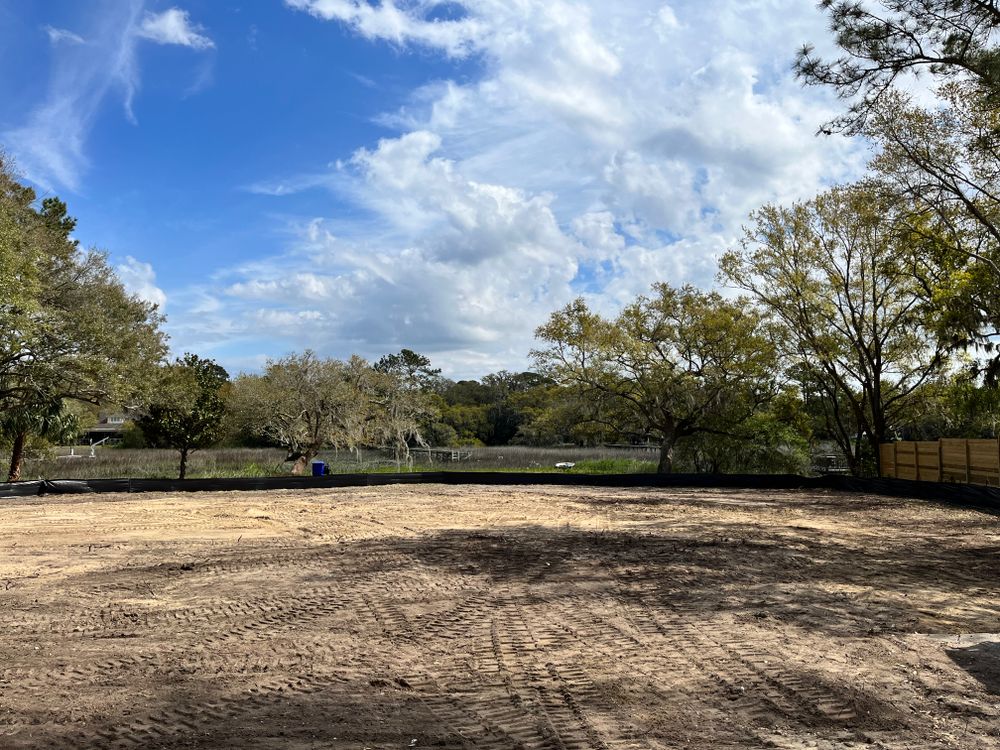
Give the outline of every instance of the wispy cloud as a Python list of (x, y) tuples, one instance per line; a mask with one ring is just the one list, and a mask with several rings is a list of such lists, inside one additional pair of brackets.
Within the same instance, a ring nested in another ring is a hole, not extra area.
[(201, 27), (191, 24), (186, 12), (173, 8), (161, 14), (144, 13), (144, 0), (104, 0), (93, 13), (91, 25), (83, 35), (52, 27), (44, 27), (53, 45), (53, 72), (44, 101), (29, 113), (23, 125), (0, 133), (0, 141), (16, 157), (19, 167), (29, 179), (47, 188), (63, 187), (75, 191), (80, 189), (81, 177), (89, 165), (85, 147), (87, 138), (101, 107), (110, 95), (118, 93), (127, 120), (136, 122), (132, 105), (141, 81), (136, 48), (140, 39), (201, 49), (214, 46), (211, 40), (201, 34)]
[(188, 12), (175, 7), (158, 14), (149, 12), (145, 13), (136, 35), (160, 44), (169, 44), (185, 46), (197, 49), (208, 49), (216, 47), (213, 40), (204, 34), (204, 27), (191, 22)]
[(52, 44), (66, 43), (77, 44), (84, 44), (86, 39), (71, 31), (65, 29), (57, 28), (50, 26), (44, 26), (43, 28), (47, 33)]

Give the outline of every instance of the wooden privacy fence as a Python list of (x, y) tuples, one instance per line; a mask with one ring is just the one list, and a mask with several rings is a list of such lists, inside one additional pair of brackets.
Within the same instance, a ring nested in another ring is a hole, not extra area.
[(881, 444), (881, 477), (928, 481), (969, 483), (991, 486), (1000, 486), (1000, 439), (942, 439), (935, 441), (903, 441)]

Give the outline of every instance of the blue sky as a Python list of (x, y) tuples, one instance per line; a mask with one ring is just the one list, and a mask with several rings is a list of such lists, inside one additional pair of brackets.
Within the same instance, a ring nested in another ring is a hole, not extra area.
[(0, 145), (41, 192), (61, 195), (79, 221), (79, 240), (107, 251), (129, 289), (162, 305), (175, 354), (188, 350), (216, 358), (234, 373), (306, 346), (338, 358), (415, 348), (455, 377), (526, 367), (534, 329), (552, 311), (582, 293), (595, 308), (611, 314), (655, 280), (712, 285), (716, 256), (737, 241), (748, 212), (763, 203), (809, 197), (824, 186), (857, 176), (866, 156), (863, 144), (813, 135), (838, 106), (826, 92), (800, 88), (788, 70), (797, 45), (807, 40), (826, 43), (823, 17), (802, 0), (625, 1), (571, 0), (309, 0), (57, 1), (0, 2)]

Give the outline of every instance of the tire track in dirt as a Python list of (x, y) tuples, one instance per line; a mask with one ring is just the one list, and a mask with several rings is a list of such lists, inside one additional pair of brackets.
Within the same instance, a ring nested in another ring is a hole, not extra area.
[[(501, 679), (507, 688), (512, 703), (526, 712), (532, 718), (531, 733), (535, 736), (523, 738), (526, 748), (542, 750), (553, 748), (560, 750), (607, 750), (607, 745), (580, 709), (573, 689), (581, 686), (561, 675), (554, 665), (545, 663), (546, 650), (535, 638), (525, 613), (522, 597), (508, 591), (501, 595), (491, 629), (491, 637), (495, 658), (499, 666)], [(524, 716), (519, 722), (521, 728), (525, 727)]]
[[(861, 544), (820, 545), (819, 539), (843, 537), (832, 499), (817, 512), (811, 505), (707, 508), (691, 492), (679, 503), (647, 504), (649, 493), (620, 492), (629, 508), (593, 518), (577, 490), (539, 506), (542, 493), (493, 493), (485, 512), (454, 489), (444, 512), (408, 489), (373, 521), (368, 506), (382, 495), (368, 490), (360, 510), (338, 505), (335, 518), (305, 518), (297, 525), (343, 533), (336, 543), (297, 532), (295, 510), (271, 509), (280, 538), (221, 542), (178, 540), (77, 562), (79, 535), (61, 586), (71, 593), (72, 609), (61, 609), (57, 593), (60, 553), (50, 553), (44, 580), (20, 577), (14, 591), (14, 637), (0, 632), (0, 689), (12, 708), (0, 710), (0, 747), (96, 748), (100, 750), (316, 747), (426, 747), (501, 750), (646, 750), (774, 747), (785, 750), (989, 749), (990, 704), (975, 679), (955, 665), (930, 638), (864, 631), (866, 626), (917, 612), (906, 599), (919, 597), (922, 578), (947, 561), (946, 546), (906, 574), (899, 561), (907, 539), (892, 539), (870, 555)], [(986, 624), (997, 614), (995, 590), (975, 569), (923, 582), (939, 610), (924, 617), (937, 631)], [(824, 531), (790, 532), (807, 511), (826, 524)], [(239, 513), (207, 514), (205, 523), (245, 524)], [(895, 560), (891, 582), (878, 581), (879, 567)], [(926, 548), (916, 523), (905, 531)], [(424, 517), (409, 522), (416, 501)], [(71, 533), (72, 523), (44, 533)], [(568, 506), (575, 526), (562, 523)], [(740, 541), (756, 528), (753, 545)]]
[(732, 708), (746, 715), (755, 726), (780, 716), (783, 721), (804, 726), (814, 726), (818, 723), (833, 725), (854, 721), (859, 715), (854, 702), (835, 691), (816, 684), (807, 684), (796, 674), (782, 667), (786, 661), (784, 655), (764, 652), (755, 644), (733, 636), (719, 637), (720, 623), (694, 619), (681, 612), (672, 612), (669, 617), (654, 606), (649, 606), (632, 619), (644, 634), (652, 638), (658, 637), (661, 644), (687, 660), (691, 669), (706, 674), (718, 683), (724, 695), (728, 697)]
[(93, 748), (97, 750), (119, 750), (127, 748), (183, 747), (186, 737), (203, 739), (219, 726), (234, 721), (244, 722), (253, 714), (263, 712), (290, 696), (306, 696), (319, 692), (325, 687), (340, 681), (334, 676), (320, 676), (307, 674), (300, 677), (274, 678), (256, 683), (245, 695), (216, 698), (209, 702), (192, 701), (190, 706), (164, 708), (145, 715), (128, 723), (74, 733), (47, 744), (48, 748)]
[[(330, 596), (336, 590), (332, 589), (315, 589), (308, 593), (291, 595), (284, 604), (261, 612), (254, 612), (242, 622), (228, 625), (225, 631), (213, 630), (197, 634), (192, 642), (166, 643), (153, 652), (137, 653), (57, 670), (0, 669), (0, 681), (18, 682), (22, 687), (43, 689), (57, 682), (79, 683), (107, 680), (119, 674), (165, 673), (171, 665), (183, 671), (199, 671), (199, 664), (217, 660), (220, 652), (229, 644), (243, 645), (255, 641), (271, 642), (282, 632), (301, 630), (303, 626), (355, 608), (359, 602), (336, 589), (337, 596)], [(201, 625), (216, 625), (206, 615), (202, 620)], [(177, 634), (157, 633), (157, 639), (166, 639)], [(205, 612), (218, 611), (211, 607), (205, 607)]]

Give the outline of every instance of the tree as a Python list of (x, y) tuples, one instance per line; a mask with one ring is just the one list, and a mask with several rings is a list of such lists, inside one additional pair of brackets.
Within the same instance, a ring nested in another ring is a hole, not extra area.
[[(941, 312), (938, 321), (940, 335), (949, 339), (953, 348), (978, 348), (988, 354), (995, 350), (994, 339), (1000, 331), (1000, 158), (1000, 111), (984, 108), (964, 99), (959, 84), (950, 84), (941, 91), (953, 105), (932, 110), (913, 107), (901, 96), (885, 96), (882, 109), (871, 117), (868, 129), (882, 147), (872, 166), (890, 189), (905, 197), (912, 207), (907, 220), (911, 231), (922, 238), (928, 251), (916, 270), (927, 295)], [(994, 355), (978, 368), (986, 372), (988, 382), (994, 382), (1000, 370), (1000, 358)]]
[(907, 209), (863, 185), (833, 190), (788, 208), (769, 205), (755, 212), (740, 248), (728, 252), (720, 263), (723, 278), (752, 295), (779, 323), (781, 353), (807, 394), (815, 388), (824, 400), (826, 423), (855, 473), (863, 473), (863, 452), (868, 449), (877, 465), (880, 445), (909, 410), (918, 407), (911, 394), (940, 373), (947, 362), (943, 345), (932, 335), (933, 313), (911, 269), (921, 254), (921, 237), (915, 237), (901, 219)]
[(682, 439), (708, 431), (733, 434), (775, 393), (776, 367), (773, 344), (765, 334), (760, 316), (744, 300), (728, 301), (716, 293), (704, 293), (687, 286), (677, 290), (663, 283), (654, 285), (651, 297), (641, 296), (611, 321), (589, 310), (581, 298), (556, 312), (536, 332), (536, 337), (548, 345), (531, 353), (541, 372), (561, 384), (575, 389), (596, 408), (591, 419), (622, 434), (656, 439), (661, 443), (658, 472), (671, 472), (675, 446)]
[[(108, 265), (104, 255), (95, 251), (81, 251), (71, 236), (76, 221), (67, 215), (66, 205), (54, 197), (36, 204), (34, 191), (16, 182), (7, 166), (0, 162), (0, 261), (0, 289), (8, 296), (0, 297), (0, 409), (22, 415), (24, 425), (43, 424), (34, 417), (51, 412), (51, 406), (70, 398), (98, 405), (109, 402), (135, 403), (145, 396), (152, 376), (166, 349), (156, 307), (127, 293)], [(19, 441), (14, 440), (11, 466), (20, 466)]]
[(744, 424), (737, 436), (705, 431), (679, 444), (677, 462), (693, 471), (707, 473), (803, 473), (809, 469), (809, 440), (811, 433), (801, 399), (795, 388), (787, 386), (768, 404), (753, 414)]
[(201, 358), (194, 354), (186, 353), (174, 363), (163, 368), (156, 395), (137, 423), (150, 446), (171, 448), (179, 451), (179, 479), (185, 479), (188, 458), (191, 452), (208, 447), (218, 442), (222, 436), (226, 408), (224, 391), (229, 379), (227, 371), (212, 360)]
[(974, 88), (974, 94), (993, 106), (1000, 102), (1000, 48), (997, 44), (997, 33), (1000, 29), (1000, 6), (991, 0), (883, 0), (868, 2), (857, 0), (823, 0), (818, 4), (828, 15), (835, 42), (845, 53), (830, 61), (816, 55), (813, 45), (805, 44), (798, 54), (795, 67), (798, 75), (806, 84), (830, 86), (843, 98), (853, 100), (847, 112), (831, 125), (855, 133), (863, 131), (870, 115), (879, 110), (884, 98), (895, 90), (900, 77), (928, 72), (942, 80), (967, 80)]
[(366, 398), (370, 404), (369, 421), (365, 431), (366, 437), (371, 443), (393, 449), (397, 464), (410, 458), (409, 450), (411, 445), (428, 448), (429, 444), (425, 436), (425, 427), (438, 415), (430, 395), (419, 388), (419, 382), (402, 373), (373, 370), (370, 376), (364, 379), (362, 387)]
[(429, 447), (428, 437), (441, 432), (432, 428), (440, 414), (438, 392), (446, 386), (438, 368), (432, 368), (428, 358), (404, 347), (399, 354), (384, 355), (373, 367), (373, 376), (367, 379), (370, 388), (369, 397), (373, 403), (375, 419), (372, 425), (372, 436), (377, 443), (392, 446), (397, 462), (408, 460), (411, 445)]
[[(931, 229), (937, 236), (936, 266), (928, 264), (924, 281), (927, 293), (944, 313), (939, 319), (940, 333), (950, 338), (953, 348), (978, 347), (993, 355), (980, 368), (992, 384), (1000, 373), (1000, 356), (993, 341), (1000, 330), (1000, 46), (1000, 5), (979, 0), (883, 0), (879, 2), (827, 1), (820, 6), (828, 13), (835, 39), (844, 54), (832, 60), (820, 59), (808, 45), (800, 52), (795, 69), (806, 84), (829, 86), (852, 104), (829, 128), (867, 135), (879, 146), (873, 167), (891, 187), (907, 197), (919, 222), (913, 229)], [(930, 74), (939, 100), (931, 107), (917, 107), (899, 84), (901, 77), (922, 72)]]
[(293, 354), (279, 360), (268, 360), (263, 375), (242, 375), (233, 382), (231, 405), (244, 429), (272, 441), (289, 452), (287, 460), (294, 461), (292, 473), (301, 474), (323, 446), (333, 446), (355, 450), (363, 444), (372, 420), (370, 397), (371, 386), (366, 382), (374, 371), (358, 356), (345, 363), (334, 359), (321, 359), (312, 351), (308, 350), (301, 354)]
[(443, 382), (440, 368), (432, 368), (430, 359), (409, 349), (404, 348), (397, 354), (389, 354), (382, 357), (374, 364), (373, 369), (377, 371), (395, 376), (408, 388), (430, 391), (439, 390)]
[(931, 384), (920, 393), (922, 409), (899, 427), (897, 437), (904, 440), (933, 440), (943, 437), (966, 438), (995, 438), (1000, 436), (1000, 389), (985, 386), (967, 370), (961, 370), (947, 378)]

